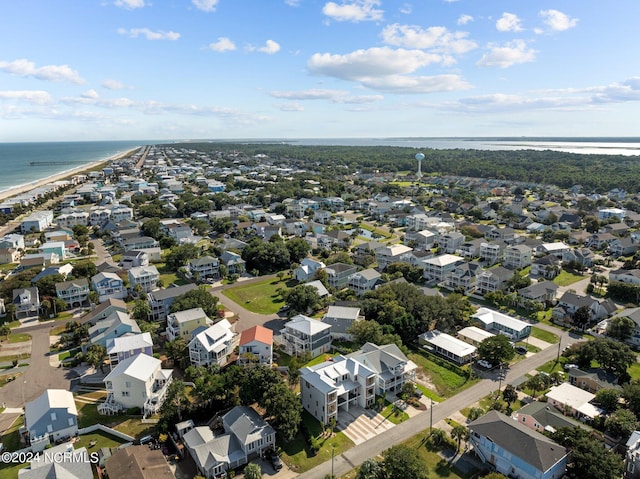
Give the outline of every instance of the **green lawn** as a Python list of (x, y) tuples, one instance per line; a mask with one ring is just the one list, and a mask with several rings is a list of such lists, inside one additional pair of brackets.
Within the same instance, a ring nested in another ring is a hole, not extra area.
[(380, 413), (384, 418), (394, 424), (399, 424), (410, 418), (409, 415), (405, 411), (398, 409), (394, 408), (394, 404), (389, 402), (385, 400), (386, 405), (384, 409)]
[(62, 361), (68, 358), (71, 358), (76, 356), (81, 350), (81, 348), (73, 348), (73, 349), (65, 351), (59, 354), (59, 360)]
[(586, 276), (580, 275), (562, 270), (558, 276), (553, 279), (553, 283), (559, 286), (567, 286), (577, 282), (586, 278)]
[(261, 281), (249, 284), (240, 284), (234, 287), (226, 289), (221, 293), (246, 309), (252, 312), (264, 314), (272, 314), (277, 312), (284, 304), (282, 297), (275, 291), (278, 289), (287, 289), (294, 283), (290, 280), (279, 281), (278, 279), (269, 278)]
[(334, 433), (333, 437), (322, 437), (322, 428), (320, 423), (308, 413), (304, 410), (303, 415), (303, 422), (314, 437), (320, 438), (321, 446), (318, 452), (314, 454), (309, 448), (301, 430), (293, 440), (285, 443), (281, 446), (283, 459), (292, 470), (298, 473), (301, 473), (311, 469), (316, 466), (331, 459), (332, 455), (338, 456), (355, 445), (344, 433), (340, 432)]
[[(83, 447), (87, 448), (88, 453), (99, 451), (101, 447), (116, 447), (125, 442), (121, 439), (98, 430), (92, 433), (81, 435), (74, 444), (74, 448), (77, 449)], [(96, 441), (95, 446), (90, 446), (91, 441)]]
[(8, 343), (17, 343), (21, 342), (30, 341), (31, 339), (31, 335), (24, 333), (14, 333), (10, 334), (8, 339)]
[[(409, 359), (415, 363), (421, 368), (423, 373), (429, 378), (436, 388), (436, 392), (439, 397), (437, 399), (440, 401), (457, 393), (477, 382), (453, 371), (437, 364), (427, 356), (421, 352), (413, 352), (408, 355)], [(432, 397), (435, 401), (436, 397)]]
[(542, 341), (552, 344), (557, 344), (560, 340), (559, 336), (551, 332), (535, 327), (531, 327), (531, 336)]
[(640, 379), (640, 363), (636, 362), (630, 366), (627, 370), (627, 371), (633, 381), (634, 380)]
[[(0, 438), (0, 442), (2, 442), (6, 451), (16, 451), (22, 448), (24, 446), (20, 443), (19, 434), (19, 429), (24, 423), (24, 419), (21, 415), (13, 424)], [(4, 463), (3, 461), (0, 465), (0, 478), (17, 478), (19, 470), (27, 466), (27, 464)]]
[(181, 278), (174, 272), (168, 269), (165, 263), (156, 263), (155, 265), (158, 270), (160, 274), (160, 278), (164, 286), (167, 287), (174, 283), (177, 285), (184, 285), (189, 283)]

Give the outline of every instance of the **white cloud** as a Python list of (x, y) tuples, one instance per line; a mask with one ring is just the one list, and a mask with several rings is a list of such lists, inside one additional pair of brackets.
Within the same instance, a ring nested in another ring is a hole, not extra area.
[(286, 4), (292, 7), (297, 7), (300, 5), (301, 1), (302, 0), (284, 0), (285, 4)]
[(86, 98), (95, 99), (99, 98), (99, 95), (96, 90), (92, 89), (91, 89), (81, 94), (81, 96)]
[(329, 2), (325, 4), (322, 10), (323, 14), (337, 21), (350, 21), (355, 23), (365, 21), (379, 21), (383, 19), (383, 10), (375, 8), (381, 5), (381, 0), (352, 0), (352, 2), (339, 4), (333, 2)]
[(247, 51), (253, 52), (255, 51), (265, 53), (271, 55), (277, 53), (281, 48), (278, 43), (270, 39), (266, 41), (264, 46), (260, 47), (250, 45), (246, 47)]
[(120, 81), (112, 79), (107, 79), (102, 82), (101, 86), (104, 88), (111, 90), (131, 89), (132, 88)]
[(501, 45), (493, 43), (488, 44), (489, 52), (484, 54), (480, 60), (475, 65), (485, 67), (495, 67), (506, 68), (518, 64), (535, 61), (536, 51), (527, 47), (526, 42), (522, 40), (515, 40)]
[(574, 27), (578, 24), (578, 19), (571, 18), (564, 13), (553, 9), (540, 11), (540, 15), (543, 19), (544, 23), (548, 26), (550, 30), (555, 31), (563, 31)]
[(382, 32), (382, 37), (385, 43), (396, 46), (409, 48), (428, 49), (433, 49), (438, 51), (449, 52), (460, 54), (477, 48), (477, 44), (473, 41), (467, 38), (468, 32), (449, 32), (446, 27), (436, 26), (423, 29), (419, 26), (401, 25), (396, 23), (385, 27)]
[(359, 104), (376, 102), (385, 98), (381, 95), (353, 95), (344, 90), (318, 89), (308, 89), (310, 90), (286, 91), (272, 91), (268, 94), (276, 98), (291, 100), (325, 100), (341, 104)]
[(192, 0), (193, 5), (199, 10), (207, 12), (211, 12), (215, 11), (219, 0)]
[(399, 9), (400, 13), (407, 15), (412, 13), (413, 11), (413, 7), (412, 5), (408, 3), (404, 3)]
[(470, 89), (471, 85), (458, 75), (452, 74), (447, 75), (421, 76), (389, 75), (385, 77), (364, 79), (361, 83), (369, 88), (386, 92), (400, 94), (419, 94)]
[(82, 84), (86, 81), (79, 76), (78, 72), (72, 69), (67, 65), (48, 65), (40, 67), (36, 67), (34, 62), (24, 59), (19, 59), (11, 62), (0, 61), (0, 70), (13, 75), (24, 77), (33, 77), (42, 80), (58, 82), (66, 81), (78, 84)]
[(114, 5), (118, 7), (127, 9), (132, 10), (132, 9), (141, 8), (145, 6), (145, 0), (115, 0)]
[(233, 41), (226, 37), (219, 37), (216, 42), (211, 43), (208, 45), (208, 49), (218, 52), (232, 51), (236, 50), (236, 46)]
[(48, 92), (40, 90), (15, 90), (11, 91), (0, 91), (0, 100), (15, 100), (21, 102), (36, 104), (45, 104), (50, 103), (52, 99), (50, 94)]
[(470, 15), (466, 14), (462, 14), (457, 20), (457, 24), (460, 25), (465, 25), (469, 23), (474, 20), (474, 17)]
[(169, 40), (174, 41), (180, 38), (181, 35), (179, 33), (171, 31), (166, 32), (164, 31), (153, 31), (147, 28), (137, 28), (127, 29), (121, 28), (117, 30), (119, 34), (128, 36), (131, 38), (136, 38), (140, 36), (144, 37), (148, 40)]
[(304, 111), (304, 107), (301, 105), (297, 103), (285, 103), (281, 104), (275, 104), (274, 107), (279, 110), (285, 112), (300, 112)]
[(521, 21), (517, 15), (505, 12), (500, 19), (497, 20), (496, 25), (497, 30), (504, 32), (508, 32), (510, 31), (515, 32), (522, 31)]

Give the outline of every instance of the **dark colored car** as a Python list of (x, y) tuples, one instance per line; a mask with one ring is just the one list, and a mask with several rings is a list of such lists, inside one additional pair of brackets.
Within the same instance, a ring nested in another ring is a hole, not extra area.
[(268, 456), (271, 463), (273, 467), (277, 472), (278, 470), (282, 469), (283, 465), (282, 461), (278, 454), (274, 451), (270, 451)]
[(521, 355), (525, 355), (527, 352), (527, 348), (523, 346), (516, 346), (515, 349), (516, 353), (520, 354)]

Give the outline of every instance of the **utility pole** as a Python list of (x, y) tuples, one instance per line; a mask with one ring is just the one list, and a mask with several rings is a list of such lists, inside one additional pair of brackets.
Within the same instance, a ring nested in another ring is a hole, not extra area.
[(331, 478), (334, 479), (334, 461), (335, 445), (332, 445), (332, 449), (331, 464)]
[(429, 430), (431, 435), (432, 430), (433, 420), (433, 407), (434, 405), (433, 400), (434, 399), (430, 398), (430, 425)]
[(561, 338), (560, 336), (558, 344), (558, 348), (556, 361), (558, 363), (561, 350)]

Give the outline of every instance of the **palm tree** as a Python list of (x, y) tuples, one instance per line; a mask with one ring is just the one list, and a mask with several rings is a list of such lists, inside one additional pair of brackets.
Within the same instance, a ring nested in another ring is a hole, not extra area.
[(533, 391), (532, 397), (536, 398), (536, 393), (540, 391), (544, 388), (545, 384), (543, 379), (539, 374), (529, 379), (528, 384), (528, 385)]
[(453, 427), (453, 428), (450, 434), (453, 439), (457, 440), (457, 445), (456, 454), (459, 453), (461, 442), (464, 438), (465, 442), (469, 437), (469, 430), (465, 426), (461, 425), (457, 425)]
[(256, 463), (248, 463), (243, 472), (244, 474), (244, 478), (247, 479), (261, 479), (262, 475), (262, 473), (260, 465)]

